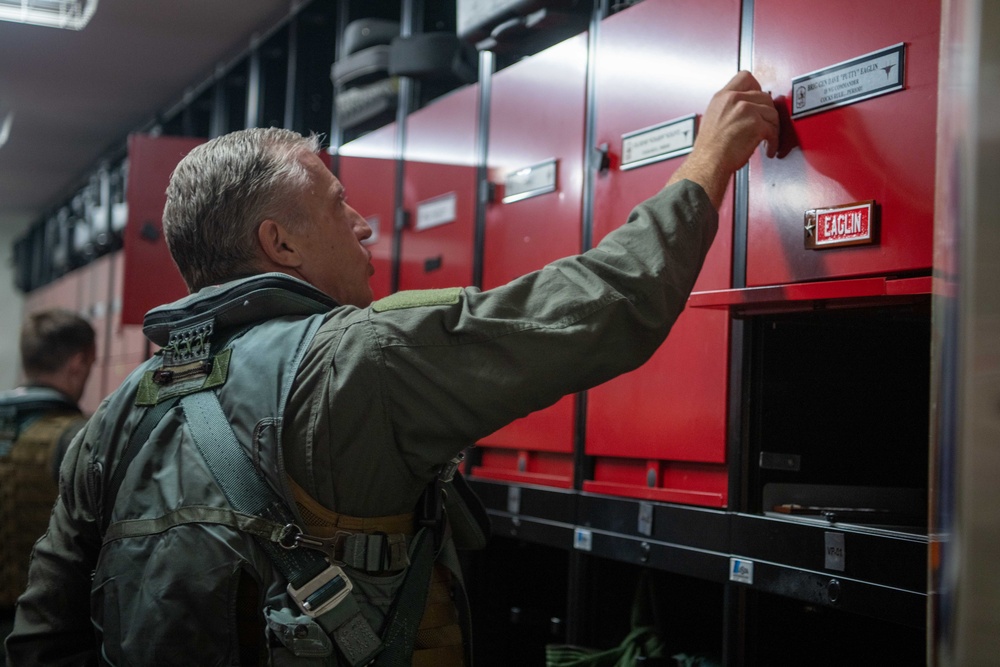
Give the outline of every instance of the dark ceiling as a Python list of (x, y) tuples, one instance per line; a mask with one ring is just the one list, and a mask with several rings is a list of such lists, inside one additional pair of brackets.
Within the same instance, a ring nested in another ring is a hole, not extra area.
[(0, 127), (11, 117), (8, 140), (0, 146), (0, 226), (19, 228), (37, 219), (74, 192), (94, 169), (101, 158), (124, 144), (128, 133), (150, 124), (158, 113), (180, 102), (187, 90), (209, 79), (216, 68), (247, 52), (255, 35), (264, 35), (292, 11), (291, 0), (100, 0), (91, 22), (80, 32), (0, 21)]

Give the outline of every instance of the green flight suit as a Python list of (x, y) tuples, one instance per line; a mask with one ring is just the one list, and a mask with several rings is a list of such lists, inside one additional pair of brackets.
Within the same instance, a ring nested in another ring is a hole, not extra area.
[[(354, 517), (383, 516), (409, 512), (442, 465), (466, 447), (510, 421), (553, 403), (566, 394), (590, 388), (642, 364), (660, 345), (683, 308), (717, 228), (717, 214), (701, 187), (687, 181), (671, 186), (635, 208), (628, 221), (589, 252), (558, 261), (502, 287), (483, 292), (470, 288), (397, 294), (364, 308), (338, 307), (328, 312), (299, 366), (283, 416), (282, 447), (286, 473), (325, 507)], [(96, 660), (90, 616), (91, 577), (101, 545), (93, 540), (95, 508), (82, 489), (90, 460), (76, 439), (62, 467), (62, 490), (46, 536), (36, 545), (28, 590), (19, 602), (15, 630), (6, 643), (11, 664), (93, 664)], [(197, 640), (234, 643), (232, 637), (201, 637)], [(190, 600), (192, 613), (200, 601)]]

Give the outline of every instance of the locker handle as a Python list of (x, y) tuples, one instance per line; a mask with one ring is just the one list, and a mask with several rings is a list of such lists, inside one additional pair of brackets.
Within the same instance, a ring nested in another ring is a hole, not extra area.
[(424, 272), (427, 273), (440, 269), (442, 265), (443, 261), (443, 256), (440, 255), (435, 257), (425, 259), (424, 264)]
[(498, 185), (491, 181), (482, 181), (481, 186), (480, 197), (483, 202), (492, 204), (496, 202), (498, 197)]
[(605, 142), (594, 148), (594, 158), (597, 171), (602, 174), (607, 172), (610, 168), (610, 149), (609, 144)]

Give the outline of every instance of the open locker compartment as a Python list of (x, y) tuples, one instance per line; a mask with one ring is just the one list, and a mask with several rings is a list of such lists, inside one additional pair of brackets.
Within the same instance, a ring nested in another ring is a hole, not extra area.
[(646, 626), (650, 632), (639, 635), (638, 640), (651, 640), (648, 646), (659, 646), (659, 655), (644, 655), (641, 650), (634, 665), (722, 664), (724, 632), (725, 600), (724, 584), (630, 563), (599, 557), (584, 556), (580, 588), (585, 611), (579, 621), (580, 642), (591, 649), (607, 650), (622, 646), (629, 635)]
[(747, 389), (749, 393), (747, 423), (748, 512), (823, 524), (858, 524), (917, 533), (926, 533), (929, 462), (930, 326), (930, 301), (928, 296), (913, 295), (874, 305), (837, 308), (826, 302), (808, 310), (754, 315), (748, 319)]
[(737, 664), (782, 666), (839, 667), (846, 665), (926, 665), (925, 630), (914, 626), (871, 617), (784, 596), (749, 590), (745, 606), (745, 617), (743, 655)]
[(487, 549), (481, 551), (463, 552), (463, 576), (466, 583), (473, 624), (474, 661), (478, 667), (507, 667), (511, 665), (544, 665), (546, 644), (565, 642), (567, 616), (569, 612), (570, 566), (570, 553), (565, 549), (529, 543), (521, 540), (493, 537)]

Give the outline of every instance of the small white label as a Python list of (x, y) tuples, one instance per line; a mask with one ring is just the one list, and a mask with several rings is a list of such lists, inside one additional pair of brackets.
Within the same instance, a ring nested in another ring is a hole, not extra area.
[(592, 532), (589, 530), (581, 528), (576, 528), (574, 534), (574, 548), (580, 550), (588, 552), (592, 550)]
[(557, 161), (553, 159), (539, 164), (518, 169), (508, 174), (504, 182), (504, 195), (502, 202), (506, 204), (555, 191), (557, 183)]
[(507, 509), (508, 513), (516, 515), (520, 513), (521, 488), (516, 486), (508, 486)]
[(366, 218), (366, 222), (372, 231), (371, 236), (363, 241), (362, 242), (363, 245), (371, 245), (377, 243), (380, 237), (380, 219), (377, 215)]
[(754, 563), (748, 560), (737, 558), (730, 558), (730, 581), (752, 585), (753, 579)]
[(652, 536), (653, 522), (653, 506), (651, 503), (639, 502), (638, 523), (637, 529), (639, 533), (648, 536)]
[(824, 554), (825, 568), (835, 570), (842, 572), (845, 570), (845, 537), (843, 533), (835, 532), (825, 532), (825, 550)]
[(622, 156), (620, 170), (626, 170), (653, 163), (689, 153), (693, 148), (695, 136), (695, 116), (694, 114), (644, 129), (628, 133), (622, 136)]
[(905, 44), (898, 44), (893, 46), (797, 77), (792, 80), (792, 117), (796, 118), (893, 92), (903, 88), (905, 63)]
[(415, 230), (423, 230), (452, 222), (457, 218), (457, 194), (453, 192), (419, 203), (416, 208), (416, 217)]

